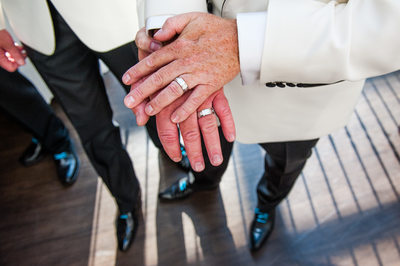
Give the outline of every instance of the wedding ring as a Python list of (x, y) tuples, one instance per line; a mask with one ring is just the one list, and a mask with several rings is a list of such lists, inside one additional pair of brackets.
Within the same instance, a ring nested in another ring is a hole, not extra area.
[(182, 89), (183, 93), (184, 93), (188, 90), (188, 86), (186, 82), (185, 82), (183, 78), (179, 77), (177, 77), (176, 79), (175, 77), (175, 81), (179, 84)]
[(198, 112), (198, 118), (200, 118), (211, 114), (215, 114), (215, 112), (213, 108), (212, 107), (210, 108), (204, 109)]

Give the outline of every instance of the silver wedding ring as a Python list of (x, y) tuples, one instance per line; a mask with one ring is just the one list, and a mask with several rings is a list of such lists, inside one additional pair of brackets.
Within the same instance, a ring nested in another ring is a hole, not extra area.
[(213, 108), (212, 107), (210, 108), (204, 109), (198, 112), (198, 118), (200, 118), (208, 115), (215, 114), (215, 112)]
[(180, 77), (176, 77), (178, 78), (175, 78), (175, 81), (179, 84), (182, 89), (183, 93), (184, 93), (188, 90), (188, 86), (184, 79)]

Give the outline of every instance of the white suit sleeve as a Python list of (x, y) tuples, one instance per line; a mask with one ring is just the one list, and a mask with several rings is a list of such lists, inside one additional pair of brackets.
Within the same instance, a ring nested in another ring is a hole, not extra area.
[(239, 49), (240, 71), (243, 85), (249, 85), (257, 82), (260, 78), (260, 73), (262, 58), (264, 43), (264, 34), (266, 26), (267, 16), (267, 12), (250, 12), (248, 13), (238, 13), (237, 16), (238, 41)]
[(260, 79), (261, 83), (278, 81), (312, 83), (329, 83), (341, 80), (348, 80), (353, 81), (383, 74), (400, 69), (400, 0), (351, 0), (346, 3), (339, 4), (338, 1), (292, 0), (270, 0), (269, 4), (261, 68)]

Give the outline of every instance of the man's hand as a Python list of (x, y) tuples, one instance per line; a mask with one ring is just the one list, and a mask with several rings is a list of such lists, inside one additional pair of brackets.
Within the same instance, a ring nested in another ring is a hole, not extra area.
[[(202, 152), (201, 141), (201, 135), (202, 135), (209, 159), (212, 165), (217, 166), (223, 162), (223, 158), (221, 150), (217, 119), (215, 115), (217, 115), (220, 121), (224, 136), (229, 141), (235, 140), (235, 128), (231, 110), (222, 88), (209, 97), (198, 109), (197, 111), (213, 107), (216, 113), (199, 118), (197, 116), (197, 112), (193, 113), (184, 121), (179, 124), (179, 128), (181, 132), (187, 154), (192, 167), (195, 171), (199, 172), (204, 170), (205, 165)], [(156, 117), (158, 134), (165, 151), (171, 159), (177, 162), (181, 160), (181, 152), (179, 142), (179, 134), (177, 125), (170, 121), (171, 114), (181, 102), (185, 101), (190, 96), (186, 94), (157, 114)]]
[(6, 29), (2, 29), (4, 30), (0, 30), (0, 66), (6, 70), (10, 72), (14, 72), (18, 67), (26, 64), (24, 59), (26, 56), (22, 47), (15, 44), (11, 36)]
[[(207, 151), (211, 163), (216, 166), (222, 163), (223, 159), (220, 144), (217, 121), (214, 114), (199, 118), (198, 119), (197, 112), (189, 116), (189, 118), (180, 123), (180, 130), (184, 141), (187, 154), (192, 167), (196, 171), (202, 171), (204, 168), (204, 162), (201, 144), (201, 136), (202, 134)], [(181, 160), (181, 154), (179, 138), (179, 133), (177, 125), (171, 122), (171, 115), (190, 95), (193, 91), (189, 91), (175, 101), (156, 115), (157, 128), (161, 143), (163, 144), (164, 149), (171, 159), (177, 162)], [(228, 102), (223, 92), (222, 88), (209, 97), (198, 109), (198, 111), (213, 107), (220, 120), (221, 126), (226, 139), (231, 142), (235, 140), (235, 128), (233, 119)], [(135, 41), (138, 48), (139, 60), (142, 60), (162, 47), (161, 42), (155, 40), (147, 35), (143, 27), (136, 35)], [(148, 116), (143, 109), (149, 100), (145, 98), (141, 103), (132, 109), (136, 116), (137, 125), (143, 125), (148, 121)], [(132, 91), (139, 86), (149, 77), (147, 76), (132, 84)], [(149, 98), (156, 98), (159, 92), (152, 94)], [(170, 37), (175, 37), (175, 34)]]
[(195, 112), (206, 99), (234, 78), (239, 72), (239, 63), (236, 21), (225, 19), (207, 13), (188, 13), (169, 18), (165, 23), (162, 29), (157, 32), (154, 36), (153, 48), (157, 48), (163, 42), (168, 41), (179, 35), (177, 39), (171, 43), (162, 47), (146, 57), (126, 72), (123, 78), (123, 82), (128, 85), (132, 85), (144, 77), (149, 76), (140, 85), (133, 87), (131, 91), (125, 98), (125, 105), (131, 109), (139, 105), (143, 105), (143, 101), (147, 100), (149, 96), (160, 90), (158, 94), (146, 106), (145, 111), (147, 115), (154, 115), (182, 96), (183, 92), (174, 80), (177, 76), (183, 78), (191, 90), (189, 97), (183, 102), (178, 107), (171, 115), (171, 120), (175, 123), (182, 122)]

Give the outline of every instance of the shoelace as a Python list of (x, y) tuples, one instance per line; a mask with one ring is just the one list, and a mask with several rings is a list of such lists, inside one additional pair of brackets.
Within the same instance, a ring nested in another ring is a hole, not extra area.
[(269, 213), (261, 212), (258, 207), (257, 209), (256, 207), (255, 212), (256, 216), (256, 220), (257, 222), (265, 224), (267, 221), (269, 215), (267, 214)]
[(69, 155), (65, 152), (60, 152), (62, 153), (55, 154), (53, 155), (55, 160), (58, 160), (67, 158), (67, 155)]

